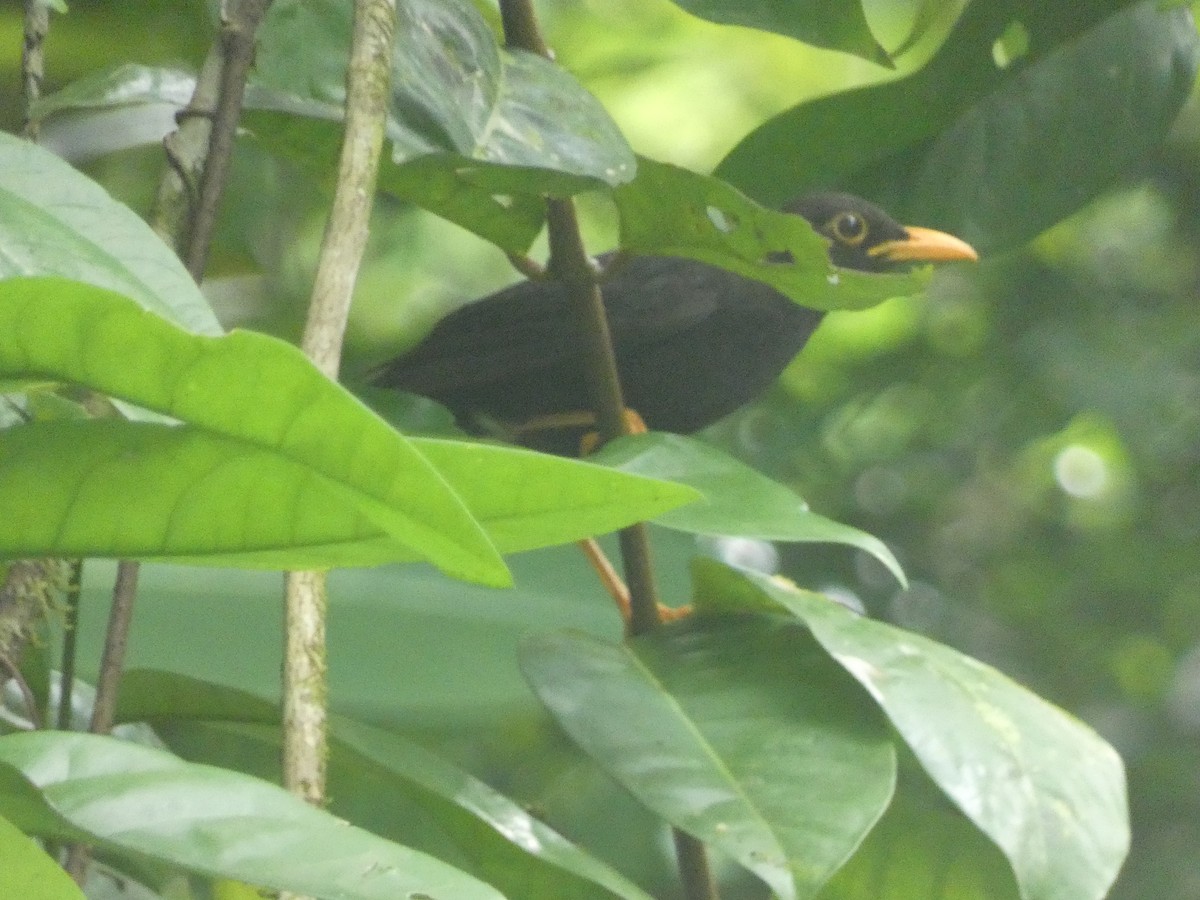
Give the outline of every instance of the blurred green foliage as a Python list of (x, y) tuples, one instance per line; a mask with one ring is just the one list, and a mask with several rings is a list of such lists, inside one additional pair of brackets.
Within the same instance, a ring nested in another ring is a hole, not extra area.
[[(1193, 97), (1162, 152), (1104, 197), (1022, 249), (938, 276), (925, 298), (892, 302), (869, 312), (832, 314), (772, 394), (710, 430), (709, 437), (801, 492), (818, 511), (884, 538), (914, 582), (904, 592), (873, 558), (805, 545), (783, 549), (783, 570), (800, 582), (854, 596), (872, 612), (993, 663), (1094, 725), (1121, 751), (1129, 770), (1135, 846), (1113, 897), (1123, 900), (1189, 900), (1200, 895), (1200, 396), (1200, 99)], [(698, 22), (666, 2), (559, 2), (544, 5), (548, 34), (563, 63), (602, 99), (639, 153), (707, 171), (752, 127), (806, 97), (898, 76), (894, 71), (775, 37)], [(633, 816), (624, 803), (594, 804), (610, 790), (593, 772), (553, 748), (511, 674), (486, 676), (509, 686), (459, 710), (427, 701), (452, 687), (429, 676), (445, 649), (427, 645), (409, 665), (426, 676), (387, 704), (378, 684), (397, 675), (370, 600), (396, 602), (381, 573), (357, 573), (334, 588), (334, 688), (340, 703), (380, 719), (421, 719), (486, 776), (507, 768), (510, 783), (497, 785), (563, 816), (566, 830), (593, 830), (589, 815)], [(320, 234), (323, 199), (286, 167), (249, 148), (238, 160), (209, 291), (225, 320), (295, 337)], [(380, 204), (350, 334), (351, 370), (392, 353), (448, 309), (513, 278), (501, 254), (453, 226), (389, 201)], [(78, 3), (53, 20), (46, 67), (50, 88), (117, 61), (199, 63), (210, 37), (205, 3)], [(272, 693), (275, 610), (236, 597), (199, 605), (164, 587), (164, 601), (135, 636), (135, 658), (207, 674), (217, 668), (234, 682)], [(397, 628), (433, 621), (418, 635), (434, 642), (447, 619), (503, 605), (504, 647), (481, 639), (455, 658), (467, 666), (489, 652), (497, 659), (524, 630), (577, 616), (577, 610), (424, 585), (391, 611)], [(160, 159), (155, 151), (137, 150), (80, 162), (117, 194), (144, 210)], [(20, 10), (13, 3), (0, 10), (0, 128), (19, 129)], [(910, 1), (873, 0), (867, 13), (886, 47), (903, 40)], [(603, 853), (645, 866), (661, 865), (634, 828), (609, 834)], [(589, 238), (599, 250), (614, 239), (612, 210), (585, 197)], [(562, 556), (526, 559), (534, 582), (562, 579)], [(197, 657), (182, 659), (165, 650), (182, 628), (192, 628)], [(684, 577), (672, 550), (664, 551), (668, 595), (680, 596)], [(934, 33), (901, 60), (900, 74), (918, 64), (940, 35)], [(216, 596), (234, 596), (211, 575), (189, 573)], [(470, 734), (465, 727), (504, 713), (508, 723)], [(1004, 52), (1019, 53), (1020, 34), (1005, 34)]]

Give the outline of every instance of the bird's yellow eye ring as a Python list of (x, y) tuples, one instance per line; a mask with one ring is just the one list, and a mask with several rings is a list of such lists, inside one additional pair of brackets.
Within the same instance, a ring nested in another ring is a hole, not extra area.
[(829, 231), (834, 238), (845, 245), (856, 247), (863, 243), (867, 234), (867, 224), (864, 218), (857, 213), (846, 211), (838, 214), (831, 219), (828, 225)]

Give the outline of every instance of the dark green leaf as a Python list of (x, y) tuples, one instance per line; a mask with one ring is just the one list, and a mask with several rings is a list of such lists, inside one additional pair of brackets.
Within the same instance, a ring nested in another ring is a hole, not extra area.
[[(1193, 85), (1200, 44), (1189, 10), (1162, 11), (1154, 0), (1131, 5), (1121, 0), (1092, 0), (1074, 5), (1068, 17), (1056, 5), (1026, 0), (998, 0), (971, 4), (946, 43), (927, 67), (907, 79), (824, 98), (783, 113), (747, 137), (720, 166), (717, 173), (764, 201), (780, 202), (814, 187), (845, 186), (886, 205), (898, 217), (952, 231), (983, 251), (1009, 246), (1029, 238), (1081, 206), (1159, 144)], [(996, 65), (992, 45), (1014, 21), (1029, 34), (1029, 53), (1005, 68)]]
[(828, 653), (869, 690), (934, 781), (1006, 854), (1025, 899), (1072, 898), (1098, 900), (1106, 895), (1129, 849), (1129, 832), (1123, 767), (1117, 753), (1087, 726), (982, 663), (921, 636), (856, 614), (828, 598), (752, 573), (738, 573), (710, 561), (699, 560), (697, 590), (710, 595), (727, 591), (753, 592), (802, 618)]
[[(350, 826), (276, 786), (235, 772), (186, 762), (161, 751), (101, 736), (59, 732), (21, 733), (0, 738), (0, 761), (23, 774), (57, 813), (94, 838), (98, 846), (128, 852), (211, 877), (228, 878), (317, 897), (391, 900), (408, 896), (500, 899), (501, 895), (487, 885), (435, 859)], [(17, 823), (35, 831), (39, 822)]]
[(680, 6), (696, 16), (719, 23), (745, 26), (783, 34), (814, 45), (856, 54), (876, 63), (891, 65), (890, 57), (874, 37), (866, 20), (861, 0), (827, 0), (815, 3), (810, 0), (774, 0), (748, 3), (743, 0), (673, 0)]
[[(392, 164), (381, 171), (380, 187), (406, 197), (512, 251), (525, 251), (541, 226), (540, 195), (567, 195), (632, 179), (636, 163), (625, 139), (597, 101), (562, 69), (540, 56), (502, 49), (476, 9), (467, 0), (408, 0), (399, 4), (391, 113), (388, 134), (393, 143)], [(332, 1), (318, 2), (276, 2), (261, 34), (255, 91), (248, 99), (247, 125), (271, 148), (319, 166), (329, 167), (338, 136), (349, 29), (349, 7)], [(310, 120), (292, 125), (281, 121), (280, 112)]]
[(697, 534), (742, 536), (770, 540), (846, 544), (871, 554), (890, 570), (903, 585), (907, 582), (896, 558), (882, 541), (864, 532), (813, 513), (805, 501), (789, 489), (741, 463), (711, 445), (679, 435), (652, 433), (612, 441), (588, 459), (630, 473), (688, 485), (699, 491), (702, 499), (655, 517), (656, 524)]
[(655, 813), (719, 849), (758, 875), (782, 898), (810, 898), (855, 849), (889, 803), (895, 779), (895, 752), (868, 700), (828, 661), (803, 629), (775, 616), (690, 620), (643, 636), (624, 646), (573, 633), (542, 635), (528, 642), (522, 652), (522, 668), (537, 693), (575, 742)]
[(769, 284), (803, 306), (819, 310), (867, 308), (893, 297), (921, 293), (928, 280), (928, 267), (909, 274), (872, 274), (836, 268), (829, 262), (827, 241), (813, 230), (803, 218), (764, 209), (721, 180), (641, 158), (634, 181), (617, 189), (615, 196), (621, 219), (621, 247), (640, 253), (683, 256), (703, 261)]
[(857, 853), (820, 894), (820, 900), (879, 900), (883, 898), (919, 898), (923, 900), (1017, 900), (1020, 896), (1010, 868), (999, 850), (960, 813), (931, 795), (936, 789), (916, 777), (907, 778), (902, 775), (896, 797)]
[(209, 306), (176, 256), (134, 212), (113, 199), (104, 189), (51, 153), (27, 141), (0, 132), (0, 279), (33, 275), (58, 275), (116, 291), (195, 333), (214, 335), (223, 332)]

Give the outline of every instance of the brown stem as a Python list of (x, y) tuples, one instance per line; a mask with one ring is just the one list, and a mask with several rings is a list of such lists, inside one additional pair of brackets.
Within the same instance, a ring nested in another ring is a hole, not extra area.
[(221, 69), (217, 101), (212, 113), (206, 164), (200, 179), (195, 208), (191, 220), (191, 230), (184, 262), (193, 278), (199, 283), (202, 279), (216, 223), (221, 198), (227, 183), (236, 131), (241, 114), (247, 78), (253, 62), (257, 29), (271, 4), (271, 0), (242, 0), (232, 5), (228, 16), (222, 25), (219, 42), (223, 63)]
[(118, 565), (99, 675), (96, 686), (95, 703), (89, 729), (93, 734), (107, 734), (114, 724), (119, 685), (127, 646), (140, 566), (135, 562), (123, 560)]
[[(606, 440), (627, 433), (629, 429), (609, 326), (595, 266), (584, 248), (573, 204), (568, 198), (547, 200), (547, 224), (551, 254), (549, 272), (563, 282), (569, 301), (575, 309), (582, 342), (582, 357), (587, 385), (602, 437)], [(631, 638), (658, 626), (661, 622), (647, 527), (640, 523), (620, 531), (620, 543), (630, 601), (630, 616), (626, 632)], [(711, 877), (704, 844), (675, 829), (675, 842), (686, 900), (717, 900), (715, 885)], [(540, 33), (531, 0), (499, 0), (507, 45), (553, 58)]]

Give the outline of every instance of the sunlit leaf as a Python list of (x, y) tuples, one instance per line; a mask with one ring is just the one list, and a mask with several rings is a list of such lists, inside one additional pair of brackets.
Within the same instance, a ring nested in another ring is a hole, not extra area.
[[(84, 894), (66, 872), (40, 847), (5, 818), (0, 815), (0, 859), (4, 859), (0, 871), (0, 896), (25, 900), (83, 900)], [(3, 809), (3, 798), (0, 796), (0, 809)]]
[(686, 621), (640, 637), (623, 646), (575, 633), (558, 633), (533, 637), (522, 650), (522, 668), (538, 695), (572, 739), (651, 810), (733, 858), (760, 877), (780, 898), (810, 898), (852, 853), (889, 803), (895, 780), (895, 752), (869, 700), (821, 653), (804, 629), (777, 617), (737, 617)]
[[(297, 348), (265, 335), (238, 331), (216, 339), (187, 333), (119, 296), (98, 288), (58, 279), (13, 279), (0, 283), (0, 376), (54, 378), (82, 384), (176, 418), (218, 438), (243, 443), (249, 449), (276, 454), (309, 470), (310, 480), (353, 503), (358, 513), (390, 538), (459, 577), (504, 584), (508, 573), (487, 536), (436, 472), (407, 442), (347, 392), (315, 369)], [(92, 478), (90, 482), (115, 504), (101, 517), (93, 507), (82, 514), (83, 524), (93, 540), (99, 530), (120, 534), (119, 498)], [(174, 523), (167, 498), (155, 500), (158, 519), (194, 536), (203, 523)], [(258, 511), (242, 504), (243, 514), (223, 527), (235, 531)], [(240, 466), (231, 484), (251, 474)], [(278, 519), (287, 516), (287, 505), (272, 512)], [(230, 477), (231, 473), (216, 467), (213, 476)], [(123, 435), (147, 435), (131, 426)], [(224, 505), (239, 503), (235, 496), (220, 502)], [(176, 484), (184, 492), (193, 484)], [(70, 506), (55, 511), (67, 516)], [(159, 540), (170, 539), (170, 528)]]
[(890, 57), (874, 37), (868, 25), (861, 0), (835, 0), (819, 3), (802, 0), (795, 2), (748, 3), (743, 0), (673, 0), (680, 6), (695, 15), (719, 23), (744, 26), (780, 33), (814, 45), (856, 54), (877, 63), (890, 66)]
[(112, 198), (103, 188), (50, 152), (30, 142), (0, 132), (0, 272), (0, 279), (18, 276), (57, 275), (113, 290), (196, 333), (212, 335), (223, 333), (212, 311), (178, 258), (132, 210)]

